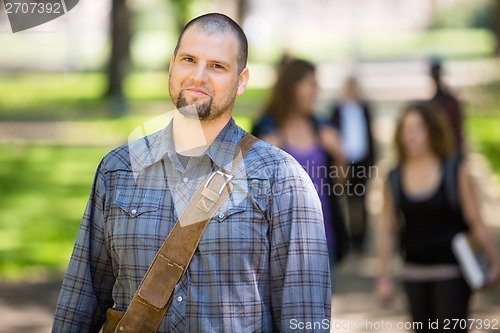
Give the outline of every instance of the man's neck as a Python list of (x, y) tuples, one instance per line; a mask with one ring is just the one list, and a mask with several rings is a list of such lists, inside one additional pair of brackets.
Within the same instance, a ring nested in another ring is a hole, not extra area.
[(229, 112), (214, 120), (206, 121), (202, 121), (185, 117), (175, 110), (173, 120), (173, 136), (176, 152), (188, 156), (197, 156), (202, 155), (215, 140), (219, 134), (231, 119), (231, 113)]

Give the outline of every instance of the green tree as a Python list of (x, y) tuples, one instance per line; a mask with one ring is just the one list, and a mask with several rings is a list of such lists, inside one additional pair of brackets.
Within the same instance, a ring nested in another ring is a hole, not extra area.
[(128, 5), (127, 0), (112, 0), (110, 19), (111, 52), (107, 67), (107, 75), (108, 81), (105, 96), (111, 101), (111, 112), (115, 115), (120, 115), (124, 113), (126, 109), (126, 101), (123, 90), (123, 83), (130, 67), (130, 51), (131, 29), (131, 21), (132, 13)]
[(183, 28), (190, 18), (190, 8), (193, 1), (191, 0), (169, 0), (173, 11), (172, 15), (175, 21), (176, 30), (179, 34)]

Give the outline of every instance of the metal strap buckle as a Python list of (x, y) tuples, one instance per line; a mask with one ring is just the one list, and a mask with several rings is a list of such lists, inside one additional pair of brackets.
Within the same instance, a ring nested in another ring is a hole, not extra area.
[(218, 192), (219, 196), (220, 194), (221, 196), (222, 192), (226, 186), (233, 177), (233, 175), (227, 174), (224, 173), (219, 170), (217, 170), (210, 175), (206, 182), (204, 186), (206, 188), (208, 188), (210, 183), (214, 177), (218, 174), (225, 178), (225, 181)]

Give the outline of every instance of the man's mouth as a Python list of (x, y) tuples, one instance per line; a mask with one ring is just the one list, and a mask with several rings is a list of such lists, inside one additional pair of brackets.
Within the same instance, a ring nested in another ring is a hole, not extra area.
[(199, 96), (208, 96), (208, 92), (205, 90), (201, 88), (193, 87), (189, 87), (184, 89), (185, 90), (192, 94)]

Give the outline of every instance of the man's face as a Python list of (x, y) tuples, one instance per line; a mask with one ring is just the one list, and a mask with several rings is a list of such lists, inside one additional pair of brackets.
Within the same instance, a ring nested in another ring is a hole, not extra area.
[[(208, 121), (217, 119), (227, 113), (232, 111), (236, 95), (240, 95), (244, 92), (248, 79), (248, 69), (246, 68), (239, 74), (237, 61), (238, 45), (236, 38), (230, 33), (208, 34), (194, 26), (185, 31), (176, 55), (172, 57), (169, 74), (169, 91), (172, 101), (180, 112), (187, 117), (198, 118), (202, 121)], [(186, 106), (195, 106), (196, 114), (192, 108)]]

